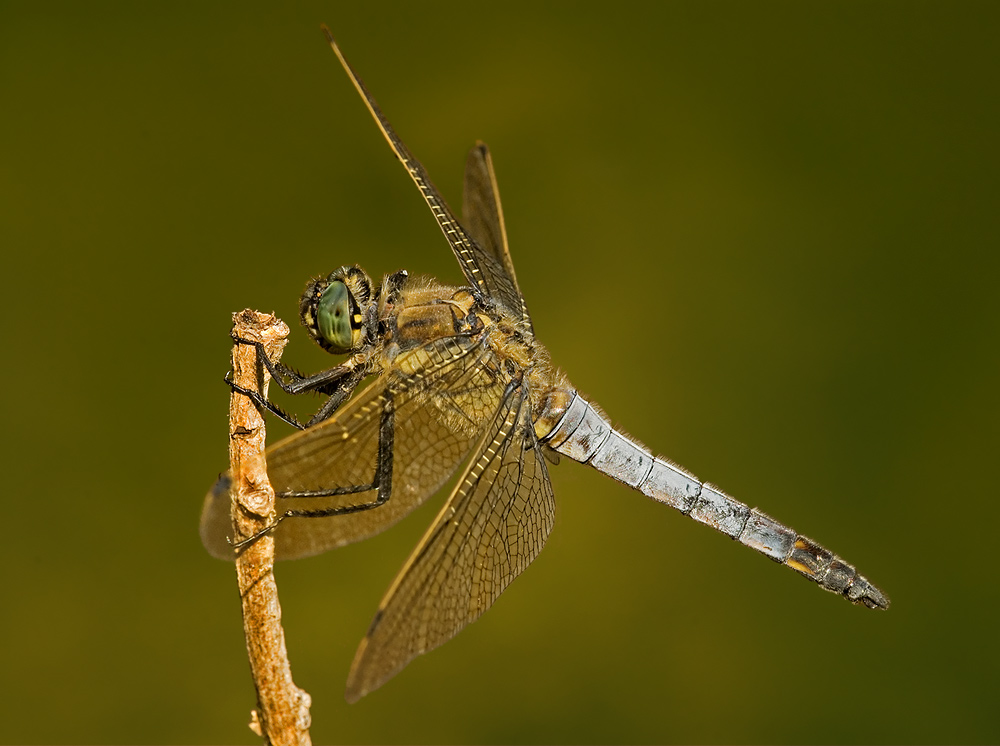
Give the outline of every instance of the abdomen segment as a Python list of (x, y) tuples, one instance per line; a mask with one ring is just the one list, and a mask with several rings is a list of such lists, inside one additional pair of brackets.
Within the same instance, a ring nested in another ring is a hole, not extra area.
[(711, 484), (703, 483), (682, 468), (651, 454), (643, 445), (616, 431), (594, 407), (575, 391), (565, 413), (552, 430), (539, 440), (548, 447), (579, 462), (587, 464), (654, 499), (670, 506), (813, 580), (826, 590), (840, 594), (852, 602), (872, 608), (888, 609), (889, 599), (847, 562), (810, 539), (726, 494)]

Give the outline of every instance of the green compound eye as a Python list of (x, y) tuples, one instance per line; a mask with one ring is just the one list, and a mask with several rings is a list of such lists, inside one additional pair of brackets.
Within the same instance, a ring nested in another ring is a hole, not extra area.
[(322, 294), (317, 305), (317, 316), (318, 328), (323, 338), (333, 346), (340, 349), (347, 350), (353, 346), (353, 336), (351, 323), (350, 302), (350, 294), (345, 284), (340, 281), (333, 281)]

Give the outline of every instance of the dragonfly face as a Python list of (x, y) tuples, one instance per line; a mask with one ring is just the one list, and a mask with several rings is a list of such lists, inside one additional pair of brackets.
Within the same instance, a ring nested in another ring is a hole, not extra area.
[[(307, 286), (300, 303), (301, 320), (315, 341), (332, 353), (350, 355), (345, 363), (308, 377), (262, 358), (277, 383), (287, 392), (317, 391), (330, 397), (305, 427), (251, 391), (259, 404), (303, 429), (267, 449), (269, 473), (282, 512), (273, 528), (277, 558), (301, 558), (365, 538), (389, 527), (438, 490), (464, 464), (458, 484), (388, 590), (352, 664), (346, 697), (352, 702), (384, 683), (416, 656), (437, 647), (480, 616), (540, 551), (554, 523), (554, 501), (545, 458), (557, 462), (559, 454), (584, 463), (760, 552), (855, 603), (885, 610), (889, 599), (837, 555), (662, 458), (619, 431), (551, 365), (547, 351), (537, 341), (511, 262), (497, 186), (488, 149), (481, 142), (470, 151), (466, 166), (462, 221), (458, 220), (390, 125), (327, 31), (329, 41), (390, 146), (419, 189), (463, 270), (468, 286), (452, 287), (398, 272), (386, 277), (377, 289), (361, 268), (345, 266)], [(213, 555), (231, 560), (228, 486), (224, 476), (206, 498), (201, 527), (203, 542)], [(375, 380), (357, 395), (354, 390), (369, 375)]]
[(366, 343), (370, 342), (374, 331), (370, 317), (373, 304), (372, 283), (367, 274), (358, 267), (343, 266), (325, 278), (315, 279), (308, 284), (300, 300), (300, 317), (303, 324), (317, 343), (332, 354), (343, 354), (357, 352)]

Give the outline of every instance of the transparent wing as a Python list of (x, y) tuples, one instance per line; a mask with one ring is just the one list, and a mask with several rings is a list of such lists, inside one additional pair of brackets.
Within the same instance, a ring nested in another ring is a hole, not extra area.
[(502, 305), (519, 318), (522, 313), (522, 306), (519, 302), (512, 306), (506, 304), (517, 293), (502, 263), (491, 254), (482, 250), (456, 218), (439, 192), (430, 180), (426, 170), (398, 137), (364, 84), (347, 61), (328, 29), (324, 25), (323, 30), (331, 46), (354, 85), (362, 97), (386, 140), (417, 186), (460, 264), (469, 285), (482, 295)]
[(389, 589), (355, 657), (348, 681), (347, 700), (354, 701), (384, 683), (416, 656), (441, 645), (482, 614), (517, 575), (525, 569), (541, 549), (553, 525), (555, 507), (547, 469), (531, 424), (530, 406), (523, 387), (511, 387), (482, 439), (458, 486)]
[(533, 331), (530, 316), (522, 294), (518, 286), (509, 248), (497, 182), (489, 150), (486, 144), (480, 141), (469, 152), (466, 163), (463, 198), (463, 223), (482, 251), (491, 255), (503, 267), (504, 275), (496, 278), (496, 289), (504, 306), (518, 313), (526, 329)]
[[(464, 460), (501, 401), (507, 382), (491, 349), (460, 337), (438, 341), (398, 357), (396, 366), (347, 403), (334, 417), (282, 440), (267, 449), (268, 474), (278, 496), (277, 510), (314, 510), (370, 502), (375, 499), (375, 491), (324, 497), (280, 497), (281, 493), (311, 491), (373, 483), (377, 464), (382, 413), (390, 396), (394, 407), (392, 497), (378, 508), (344, 515), (288, 518), (274, 532), (277, 559), (290, 559), (313, 555), (373, 535), (394, 524), (442, 486)], [(208, 493), (202, 515), (202, 539), (211, 554), (224, 559), (233, 559), (233, 549), (226, 539), (231, 533), (228, 483)]]

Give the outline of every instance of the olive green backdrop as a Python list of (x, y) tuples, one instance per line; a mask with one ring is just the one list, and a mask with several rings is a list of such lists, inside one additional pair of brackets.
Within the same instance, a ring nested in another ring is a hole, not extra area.
[[(401, 267), (457, 283), (462, 277), (434, 223), (323, 40), (318, 24), (327, 22), (405, 140), (457, 208), (466, 149), (479, 137), (493, 148), (515, 263), (541, 338), (577, 386), (650, 447), (843, 554), (894, 599), (888, 614), (855, 608), (721, 536), (587, 469), (567, 462), (552, 471), (560, 513), (546, 550), (482, 620), (353, 707), (341, 696), (350, 661), (383, 592), (440, 505), (441, 495), (396, 528), (359, 546), (277, 568), (295, 680), (313, 695), (314, 742), (997, 742), (996, 573), (998, 147), (996, 17), (984, 3), (561, 3), (327, 3), (140, 6), (99, 2), (0, 6), (0, 238), (3, 260), (3, 537), (0, 541), (0, 742), (247, 742), (252, 697), (232, 568), (202, 552), (196, 527), (203, 494), (226, 463), (230, 313), (250, 305), (296, 323), (297, 297), (308, 277), (357, 261), (375, 276)], [(311, 372), (331, 363), (296, 325), (284, 360)]]

